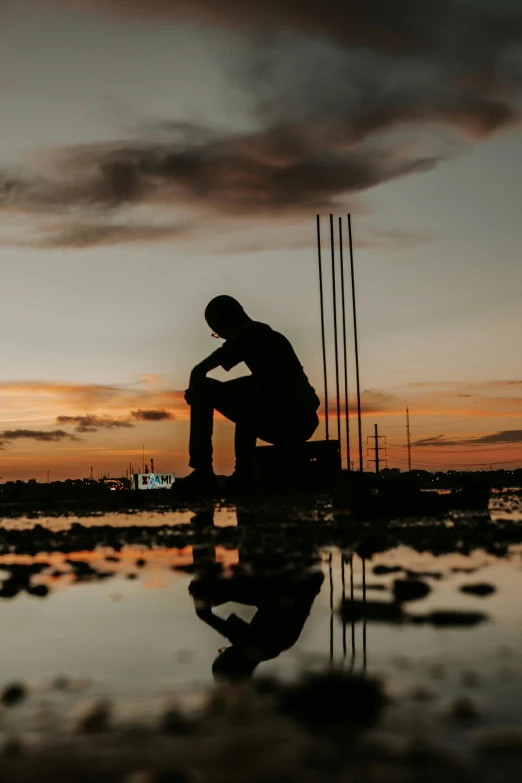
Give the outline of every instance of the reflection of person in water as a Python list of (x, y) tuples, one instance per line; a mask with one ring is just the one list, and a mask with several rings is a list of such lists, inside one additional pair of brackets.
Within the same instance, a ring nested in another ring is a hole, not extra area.
[[(257, 438), (291, 451), (309, 439), (317, 429), (319, 400), (306, 375), (289, 341), (282, 335), (265, 324), (252, 320), (237, 301), (229, 296), (218, 296), (211, 301), (205, 311), (206, 321), (216, 337), (225, 338), (225, 344), (192, 369), (189, 388), (184, 396), (191, 407), (190, 454), (190, 466), (195, 470), (184, 480), (187, 487), (210, 488), (215, 480), (212, 458), (213, 411), (218, 411), (236, 424), (235, 443), (236, 465), (233, 484), (240, 486), (251, 483), (256, 442)], [(224, 382), (206, 377), (207, 373), (219, 367), (229, 371), (241, 363), (245, 363), (252, 375)]]
[[(275, 658), (296, 643), (302, 631), (314, 601), (321, 588), (324, 576), (319, 570), (288, 576), (254, 576), (238, 574), (230, 578), (218, 577), (210, 575), (193, 581), (189, 589), (193, 597), (198, 617), (231, 642), (231, 646), (222, 648), (213, 665), (214, 676), (231, 679), (241, 679), (251, 676), (258, 664)], [(214, 614), (212, 609), (230, 601), (255, 606), (258, 610), (249, 624), (232, 613), (226, 620)]]

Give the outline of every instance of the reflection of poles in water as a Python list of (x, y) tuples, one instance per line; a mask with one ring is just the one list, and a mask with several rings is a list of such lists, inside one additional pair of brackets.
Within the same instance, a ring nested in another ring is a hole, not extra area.
[(319, 279), (320, 301), (321, 330), (322, 336), (323, 367), (324, 379), (325, 407), (325, 430), (326, 440), (329, 440), (329, 416), (328, 393), (327, 371), (326, 350), (325, 328), (324, 307), (323, 280), (321, 245), (320, 217), (321, 216), (317, 215), (317, 232), (318, 254)]
[(363, 587), (363, 607), (364, 605), (363, 614), (363, 671), (366, 671), (367, 661), (367, 634), (366, 611), (366, 566), (365, 559), (363, 556), (362, 561)]
[[(345, 556), (343, 552), (341, 555), (341, 564), (342, 586), (342, 605), (344, 608), (346, 599), (345, 578)], [(347, 653), (346, 634), (346, 622), (344, 609), (342, 613), (343, 633), (343, 665), (346, 658)]]
[[(356, 651), (355, 644), (355, 621), (352, 615), (351, 622), (351, 633), (352, 647), (351, 670), (353, 671), (354, 666), (355, 662)], [(354, 588), (353, 565), (353, 553), (350, 558), (350, 594), (352, 605), (354, 600)]]
[(330, 659), (331, 665), (333, 665), (334, 651), (334, 591), (333, 582), (332, 559), (332, 553), (330, 553), (329, 558), (329, 569), (330, 591)]

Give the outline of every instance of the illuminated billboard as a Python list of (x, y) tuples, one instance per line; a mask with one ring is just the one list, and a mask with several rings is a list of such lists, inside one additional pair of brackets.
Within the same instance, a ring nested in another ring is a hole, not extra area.
[(167, 489), (171, 489), (175, 481), (175, 474), (171, 473), (163, 473), (159, 474), (150, 473), (148, 474), (135, 474), (133, 475), (131, 484), (133, 489), (146, 490)]

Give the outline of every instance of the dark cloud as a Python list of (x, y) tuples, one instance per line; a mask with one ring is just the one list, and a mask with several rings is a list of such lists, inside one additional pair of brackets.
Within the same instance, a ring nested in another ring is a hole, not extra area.
[(18, 429), (16, 430), (5, 430), (0, 433), (0, 448), (3, 449), (12, 442), (23, 439), (29, 439), (41, 442), (58, 442), (64, 440), (79, 440), (78, 438), (62, 430), (47, 431), (31, 430)]
[[(202, 21), (213, 25), (247, 29), (254, 28), (264, 31), (287, 30), (309, 36), (325, 37), (344, 44), (369, 46), (410, 54), (441, 48), (463, 58), (466, 51), (476, 49), (475, 58), (484, 57), (500, 45), (516, 45), (520, 39), (522, 28), (522, 10), (518, 0), (475, 0), (468, 2), (461, 0), (423, 0), (422, 4), (415, 0), (296, 0), (198, 0), (84, 0), (82, 7), (153, 17), (164, 16), (179, 20)], [(64, 5), (77, 6), (76, 0), (53, 0)]]
[(125, 419), (114, 418), (103, 416), (103, 417), (92, 415), (79, 415), (77, 416), (58, 416), (56, 422), (59, 425), (75, 425), (75, 430), (80, 433), (95, 432), (101, 429), (109, 429), (132, 428), (132, 423)]
[(444, 435), (439, 435), (418, 440), (413, 443), (414, 447), (453, 446), (461, 445), (466, 441), (458, 440), (454, 440), (446, 439)]
[[(410, 159), (405, 155), (385, 150), (337, 149), (337, 143), (326, 135), (313, 141), (298, 127), (276, 127), (246, 135), (225, 136), (212, 142), (199, 144), (139, 142), (132, 146), (125, 142), (71, 148), (55, 160), (57, 174), (75, 175), (75, 188), (57, 187), (56, 183), (39, 181), (36, 188), (29, 178), (0, 186), (0, 207), (22, 210), (49, 209), (50, 205), (66, 210), (82, 208), (113, 209), (146, 204), (167, 207), (177, 205), (235, 217), (259, 215), (300, 214), (327, 207), (343, 193), (354, 193), (406, 174), (431, 168), (436, 162), (435, 158), (423, 155)], [(67, 228), (58, 243), (92, 244), (96, 226), (74, 222), (67, 237)], [(100, 228), (101, 242), (105, 232), (109, 241), (114, 241), (114, 228)]]
[(154, 422), (158, 421), (171, 420), (175, 418), (174, 414), (171, 413), (165, 410), (139, 410), (131, 412), (132, 419), (139, 421), (145, 421)]
[[(0, 209), (30, 214), (60, 214), (61, 226), (26, 241), (38, 247), (78, 247), (164, 239), (182, 229), (127, 221), (127, 212), (143, 205), (171, 210), (177, 206), (216, 218), (297, 217), (331, 209), (369, 188), (412, 173), (426, 171), (461, 150), (466, 140), (477, 141), (511, 128), (520, 122), (522, 87), (522, 4), (517, 0), (422, 0), (236, 0), (87, 0), (81, 5), (101, 10), (193, 21), (253, 30), (250, 60), (241, 59), (230, 78), (242, 87), (250, 107), (255, 102), (258, 129), (249, 133), (222, 131), (188, 122), (149, 123), (141, 136), (105, 144), (77, 146), (57, 152), (48, 164), (52, 174), (0, 172)], [(126, 219), (107, 221), (107, 213)], [(73, 0), (53, 0), (73, 7)]]
[(63, 426), (74, 425), (77, 433), (93, 433), (103, 429), (113, 429), (130, 428), (134, 427), (134, 422), (145, 421), (151, 422), (168, 420), (176, 418), (174, 414), (163, 409), (150, 409), (144, 410), (141, 409), (133, 411), (125, 418), (116, 418), (108, 416), (84, 415), (80, 415), (70, 416), (64, 415), (57, 417), (56, 423)]
[(183, 227), (172, 225), (137, 224), (127, 223), (108, 224), (100, 220), (87, 222), (71, 222), (61, 226), (57, 225), (40, 232), (35, 238), (13, 241), (12, 245), (23, 246), (29, 246), (44, 249), (52, 248), (61, 249), (81, 249), (98, 245), (113, 246), (124, 244), (136, 244), (157, 242), (181, 237), (186, 232)]
[(522, 443), (522, 430), (509, 430), (507, 431), (502, 431), (486, 436), (481, 437), (473, 440), (471, 444), (511, 444)]
[(455, 446), (473, 446), (518, 444), (522, 444), (522, 430), (507, 430), (476, 438), (470, 439), (461, 438), (455, 439), (448, 439), (443, 435), (436, 436), (419, 440), (414, 443), (415, 447), (438, 446), (450, 447)]
[[(320, 35), (355, 44), (367, 44), (394, 49), (418, 47), (412, 36), (413, 31), (400, 20), (400, 14), (390, 14), (389, 5), (385, 0), (264, 0), (260, 2), (252, 0), (162, 0), (85, 0), (83, 6), (105, 11), (150, 18), (169, 17), (183, 21), (196, 21), (234, 29), (256, 29), (266, 31), (277, 29), (290, 30), (312, 35)], [(61, 5), (75, 7), (75, 0), (50, 0)], [(399, 0), (398, 6), (407, 4)]]

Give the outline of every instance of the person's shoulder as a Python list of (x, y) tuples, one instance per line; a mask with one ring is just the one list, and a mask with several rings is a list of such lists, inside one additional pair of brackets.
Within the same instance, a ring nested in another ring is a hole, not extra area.
[(262, 322), (256, 321), (251, 321), (250, 328), (254, 331), (260, 333), (265, 333), (274, 332), (274, 330), (268, 325)]

